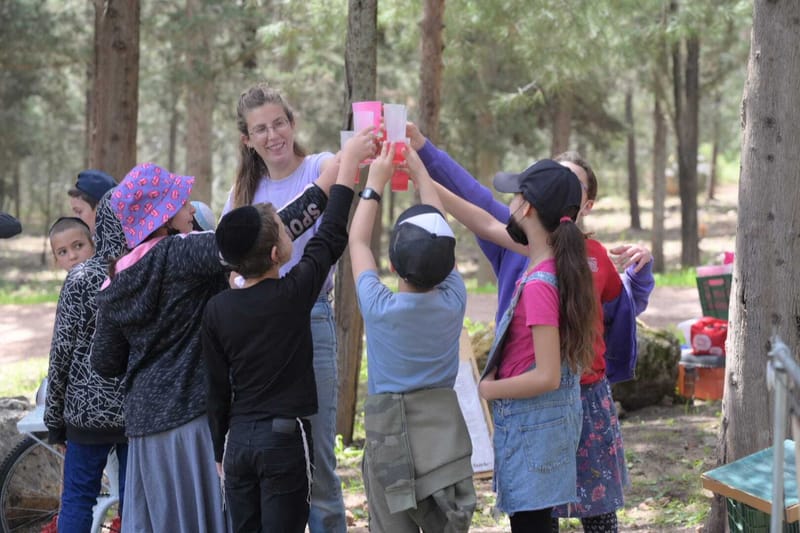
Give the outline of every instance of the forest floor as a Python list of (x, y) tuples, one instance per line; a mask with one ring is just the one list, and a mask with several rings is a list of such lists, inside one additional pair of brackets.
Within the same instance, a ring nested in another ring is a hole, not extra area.
[[(620, 513), (620, 531), (699, 531), (712, 495), (700, 487), (700, 474), (714, 466), (715, 446), (720, 413), (720, 402), (685, 402), (666, 397), (661, 404), (629, 413), (622, 420), (622, 429), (632, 486), (626, 494), (626, 506)], [(55, 311), (55, 303), (0, 304), (0, 369), (24, 361), (41, 360), (44, 366), (48, 352)], [(41, 265), (43, 238), (25, 236), (0, 242), (0, 288), (29, 283), (49, 283), (63, 278), (63, 273)], [(735, 185), (720, 186), (718, 199), (701, 205), (699, 215), (704, 263), (713, 263), (720, 252), (733, 249), (736, 227), (737, 189)], [(701, 316), (697, 288), (655, 287), (648, 309), (641, 317), (651, 327), (670, 327), (685, 319)], [(587, 228), (609, 247), (617, 243), (641, 241), (649, 244), (649, 231), (618, 230), (629, 226), (629, 215), (619, 208), (619, 199), (600, 199), (588, 221)], [(343, 450), (339, 470), (345, 488), (346, 502), (351, 519), (351, 531), (366, 531), (366, 503), (363, 492), (357, 451)], [(494, 497), (490, 479), (475, 479), (479, 503), (472, 531), (483, 532), (508, 531), (508, 520), (493, 510)], [(667, 200), (665, 258), (668, 265), (678, 264), (680, 255), (680, 212), (676, 197)], [(489, 294), (469, 294), (467, 316), (473, 321), (492, 322), (497, 298)], [(642, 212), (643, 225), (650, 226), (649, 211), (645, 203)], [(562, 530), (580, 530), (573, 521), (566, 525), (562, 520)], [(6, 373), (0, 371), (0, 383)]]

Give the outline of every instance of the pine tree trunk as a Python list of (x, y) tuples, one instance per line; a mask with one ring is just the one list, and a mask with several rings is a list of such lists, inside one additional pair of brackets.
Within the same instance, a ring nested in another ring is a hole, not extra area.
[(103, 170), (120, 181), (136, 163), (136, 144), (138, 100), (139, 46), (140, 7), (138, 0), (95, 0), (95, 33), (94, 46), (95, 62), (92, 99), (91, 144), (89, 166)]
[(633, 113), (633, 97), (632, 90), (630, 89), (626, 92), (625, 99), (625, 108), (626, 122), (628, 130), (627, 135), (627, 157), (628, 179), (628, 195), (630, 211), (630, 229), (641, 230), (640, 210), (638, 199), (638, 176), (636, 160), (635, 127)]
[(445, 0), (424, 0), (423, 17), (421, 24), (421, 50), (419, 110), (420, 114), (419, 129), (425, 135), (436, 145), (439, 141), (439, 117), (441, 102), (441, 91), (443, 66), (442, 57), (444, 46), (443, 39)]
[[(796, 148), (800, 145), (800, 59), (795, 50), (800, 39), (800, 3), (792, 1), (755, 0), (748, 73), (742, 109), (744, 132), (742, 140), (736, 249), (727, 350), (726, 377), (717, 457), (719, 464), (725, 464), (772, 445), (772, 397), (765, 388), (767, 353), (772, 335), (777, 334), (794, 351), (800, 346), (800, 306), (797, 295), (800, 273), (796, 267), (800, 251), (800, 219), (795, 214), (800, 201), (800, 157)], [(723, 531), (725, 523), (724, 502), (716, 498), (708, 521), (710, 532)]]
[[(337, 416), (337, 433), (342, 435), (344, 444), (352, 443), (363, 342), (363, 323), (355, 296), (355, 287), (349, 254), (344, 254), (338, 264), (335, 280), (335, 314), (338, 348), (339, 398)], [(353, 101), (371, 100), (375, 98), (377, 82), (377, 0), (348, 0), (348, 25), (345, 55), (346, 95), (343, 129), (349, 129), (352, 121), (351, 105)]]
[(665, 174), (667, 155), (667, 130), (666, 121), (661, 106), (660, 96), (656, 93), (654, 101), (653, 120), (654, 137), (653, 142), (653, 194), (652, 225), (652, 240), (651, 244), (654, 261), (653, 270), (657, 272), (664, 272), (665, 268), (664, 252), (665, 220), (666, 178)]
[(192, 198), (211, 205), (213, 176), (212, 161), (213, 150), (211, 146), (215, 95), (213, 74), (209, 67), (211, 60), (209, 37), (212, 29), (204, 22), (203, 3), (199, 0), (187, 0), (186, 5), (187, 18), (191, 22), (190, 41), (187, 60), (193, 79), (186, 86), (187, 121), (186, 126), (186, 163), (182, 173), (196, 177), (192, 192)]

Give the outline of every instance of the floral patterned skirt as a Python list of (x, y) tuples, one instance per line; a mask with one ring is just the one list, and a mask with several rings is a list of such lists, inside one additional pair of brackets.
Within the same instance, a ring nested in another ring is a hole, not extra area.
[(598, 382), (581, 386), (581, 399), (583, 410), (583, 424), (577, 456), (577, 493), (579, 501), (577, 504), (563, 505), (553, 508), (553, 517), (591, 517), (615, 511), (623, 506), (624, 502), (623, 490), (629, 486), (629, 482), (619, 422), (608, 379), (604, 378)]

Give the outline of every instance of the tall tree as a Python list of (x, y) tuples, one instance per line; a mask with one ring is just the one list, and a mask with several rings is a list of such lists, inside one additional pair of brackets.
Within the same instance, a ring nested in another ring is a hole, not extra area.
[(653, 165), (652, 169), (653, 181), (652, 237), (651, 242), (651, 247), (654, 260), (653, 271), (658, 272), (665, 272), (664, 251), (665, 217), (666, 175), (665, 176), (667, 153), (667, 129), (665, 117), (662, 108), (660, 95), (656, 92), (654, 96), (653, 121)]
[(188, 33), (190, 41), (187, 51), (187, 63), (192, 77), (191, 82), (186, 85), (187, 120), (186, 125), (186, 161), (185, 172), (197, 178), (192, 192), (193, 198), (210, 204), (212, 199), (212, 133), (215, 96), (214, 73), (212, 66), (210, 41), (213, 25), (203, 0), (186, 0), (186, 14), (190, 24)]
[(95, 0), (95, 30), (94, 49), (95, 61), (92, 97), (91, 144), (89, 166), (103, 170), (119, 181), (136, 163), (136, 145), (138, 102), (139, 58), (139, 33), (140, 9), (138, 0)]
[[(726, 374), (719, 438), (718, 460), (722, 465), (771, 445), (772, 413), (770, 395), (763, 393), (768, 350), (772, 334), (778, 334), (787, 345), (796, 349), (800, 345), (799, 308), (796, 289), (800, 280), (800, 272), (794, 267), (800, 254), (800, 220), (795, 214), (800, 201), (800, 156), (797, 151), (800, 140), (800, 56), (796, 53), (800, 35), (800, 2), (791, 1), (755, 0), (750, 52), (742, 110), (744, 129), (741, 150), (741, 173), (739, 185), (739, 207)], [(724, 531), (724, 509), (720, 498), (716, 498), (709, 521), (709, 531)]]
[(627, 158), (628, 180), (628, 193), (630, 216), (630, 226), (632, 229), (641, 230), (640, 211), (638, 197), (638, 193), (639, 183), (636, 160), (636, 144), (635, 140), (636, 136), (634, 121), (633, 102), (633, 89), (629, 88), (625, 94), (625, 116), (628, 129), (627, 134)]
[[(700, 47), (700, 38), (693, 29), (687, 38), (674, 42), (672, 48), (673, 93), (674, 103), (674, 128), (677, 140), (679, 193), (681, 201), (681, 262), (684, 267), (699, 265), (699, 249), (697, 203), (698, 186), (697, 171), (698, 137), (698, 118), (700, 94), (699, 89)], [(679, 9), (677, 0), (672, 0), (671, 9), (675, 14)]]
[[(349, 255), (345, 253), (339, 261), (335, 281), (335, 300), (338, 352), (338, 364), (340, 391), (337, 415), (337, 433), (342, 434), (344, 443), (352, 442), (363, 342), (363, 324), (355, 296), (355, 287)], [(354, 101), (371, 100), (375, 98), (377, 81), (377, 0), (349, 0), (347, 35), (345, 54), (346, 91), (344, 129), (348, 129), (351, 121), (350, 104)]]
[(420, 112), (419, 129), (437, 145), (439, 141), (439, 115), (441, 103), (441, 95), (443, 60), (442, 60), (444, 45), (443, 39), (445, 0), (423, 0), (423, 18), (421, 24), (421, 48), (419, 104)]

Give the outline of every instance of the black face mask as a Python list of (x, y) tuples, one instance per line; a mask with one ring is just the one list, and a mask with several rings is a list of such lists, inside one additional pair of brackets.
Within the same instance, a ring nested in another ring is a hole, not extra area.
[(506, 226), (506, 230), (509, 235), (514, 242), (527, 246), (529, 242), (527, 236), (517, 221), (511, 216)]

